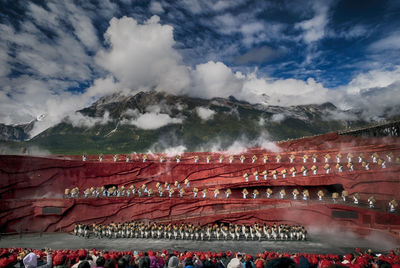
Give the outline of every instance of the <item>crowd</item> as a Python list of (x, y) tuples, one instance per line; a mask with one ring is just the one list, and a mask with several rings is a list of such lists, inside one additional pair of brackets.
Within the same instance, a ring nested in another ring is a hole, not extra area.
[(250, 225), (226, 224), (211, 224), (205, 225), (186, 223), (176, 224), (148, 223), (133, 221), (122, 223), (98, 224), (93, 224), (90, 229), (89, 225), (80, 224), (76, 224), (74, 228), (74, 234), (78, 236), (89, 237), (91, 233), (98, 238), (130, 238), (165, 239), (208, 240), (297, 240), (306, 240), (307, 236), (307, 231), (303, 226), (282, 224), (269, 226), (264, 223), (262, 225), (257, 223)]
[(320, 268), (339, 267), (347, 267), (358, 268), (369, 267), (374, 268), (382, 267), (389, 268), (387, 267), (400, 268), (400, 259), (398, 250), (394, 250), (386, 254), (377, 254), (370, 250), (364, 252), (357, 248), (353, 253), (343, 255), (331, 254), (283, 253), (265, 251), (254, 256), (240, 252), (234, 253), (230, 251), (224, 252), (180, 252), (176, 251), (170, 252), (166, 250), (141, 252), (133, 251), (102, 251), (94, 249), (88, 251), (84, 249), (76, 250), (40, 250), (17, 248), (10, 248), (6, 249), (0, 249), (0, 268), (22, 267), (31, 268), (37, 267), (48, 268), (54, 267), (55, 268), (126, 268), (251, 268), (296, 267), (307, 268), (316, 267)]

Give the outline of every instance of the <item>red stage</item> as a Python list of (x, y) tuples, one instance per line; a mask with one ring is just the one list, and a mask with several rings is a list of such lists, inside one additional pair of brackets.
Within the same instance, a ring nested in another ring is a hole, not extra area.
[[(115, 222), (134, 220), (167, 221), (187, 221), (205, 223), (217, 221), (247, 223), (257, 221), (297, 223), (307, 226), (339, 226), (366, 233), (370, 230), (400, 230), (400, 216), (396, 213), (388, 213), (388, 202), (393, 199), (400, 200), (400, 163), (395, 162), (400, 153), (400, 140), (396, 138), (358, 138), (330, 134), (279, 143), (280, 152), (252, 149), (245, 153), (234, 155), (234, 163), (229, 163), (229, 152), (201, 153), (186, 153), (181, 155), (181, 162), (177, 164), (175, 156), (166, 156), (164, 161), (160, 164), (160, 155), (148, 155), (145, 164), (142, 160), (143, 155), (130, 155), (130, 162), (125, 162), (125, 155), (120, 155), (118, 161), (114, 162), (112, 156), (104, 156), (104, 160), (100, 163), (97, 156), (88, 156), (87, 161), (82, 161), (82, 156), (56, 156), (48, 157), (14, 156), (0, 156), (1, 231), (40, 231), (71, 230), (74, 223)], [(182, 199), (175, 190), (173, 198), (153, 196), (149, 197), (114, 198), (63, 199), (64, 188), (79, 187), (81, 191), (92, 186), (97, 187), (105, 185), (129, 186), (133, 184), (138, 188), (143, 184), (155, 190), (156, 182), (168, 182), (172, 185), (177, 180), (182, 186), (186, 178), (191, 181)], [(331, 194), (346, 189), (351, 196), (356, 192), (361, 195), (360, 206), (355, 206), (351, 202), (333, 204)], [(291, 192), (295, 188), (301, 191), (307, 189), (310, 193), (311, 201), (293, 201)], [(317, 153), (317, 174), (313, 175), (310, 170), (305, 178), (299, 170), (303, 165), (310, 169), (313, 164), (311, 157), (312, 153)], [(278, 177), (275, 181), (270, 173), (265, 181), (262, 174), (256, 182), (253, 172), (266, 170), (278, 170)], [(257, 199), (242, 199), (241, 192), (244, 187), (248, 189), (250, 198), (253, 189), (258, 189), (261, 193)], [(209, 190), (206, 198), (202, 200), (200, 191), (197, 198), (193, 198), (192, 187)], [(372, 153), (378, 153), (378, 157), (386, 161), (386, 169), (371, 160)], [(336, 167), (336, 155), (339, 151), (342, 155), (343, 172), (339, 173)], [(376, 209), (369, 209), (366, 205), (366, 201), (372, 194), (377, 200)], [(331, 169), (329, 174), (322, 168), (325, 164), (323, 156), (328, 153), (332, 156), (329, 162)], [(281, 171), (293, 167), (297, 168), (296, 178), (287, 173), (286, 178), (282, 178)], [(353, 153), (354, 172), (347, 168), (347, 153)], [(370, 169), (366, 171), (357, 158), (360, 153), (364, 153), (364, 161), (368, 161)], [(324, 201), (318, 201), (316, 192), (322, 189), (325, 193)], [(232, 196), (227, 200), (223, 194), (226, 188), (232, 189)], [(271, 199), (265, 198), (265, 191), (269, 187), (274, 192)], [(278, 192), (285, 188), (287, 195), (284, 199), (279, 199)], [(220, 189), (221, 193), (214, 199), (213, 189)], [(289, 157), (292, 153), (296, 156), (294, 162), (290, 164)], [(250, 174), (248, 183), (243, 177), (244, 172)], [(305, 164), (302, 157), (305, 153), (310, 157)], [(276, 163), (275, 158), (278, 154), (282, 157), (280, 163)], [(389, 153), (394, 154), (390, 163), (387, 157)], [(246, 157), (243, 164), (239, 159), (242, 154)], [(194, 163), (194, 156), (199, 156), (198, 163)], [(262, 162), (265, 155), (269, 158), (267, 162)], [(254, 155), (258, 158), (253, 164), (252, 161)], [(219, 159), (222, 154), (224, 158), (220, 164)], [(205, 162), (210, 155), (210, 163)]]

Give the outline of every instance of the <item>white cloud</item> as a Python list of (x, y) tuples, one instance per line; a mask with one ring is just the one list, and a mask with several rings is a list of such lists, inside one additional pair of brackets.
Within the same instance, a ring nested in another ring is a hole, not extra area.
[(164, 13), (164, 9), (161, 3), (156, 1), (152, 1), (149, 8), (151, 9), (149, 10), (155, 14), (159, 14)]
[(302, 38), (305, 42), (309, 44), (322, 39), (325, 35), (326, 27), (329, 21), (328, 15), (329, 7), (326, 1), (315, 1), (312, 7), (315, 13), (314, 17), (295, 24), (295, 28), (303, 30)]
[(212, 119), (215, 113), (215, 111), (205, 107), (197, 107), (196, 110), (197, 114), (201, 119), (206, 121)]
[(271, 105), (287, 106), (317, 103), (322, 103), (326, 101), (328, 96), (328, 90), (321, 83), (317, 83), (313, 78), (309, 78), (305, 81), (293, 79), (286, 79), (274, 80), (266, 78), (258, 78), (254, 72), (247, 75), (240, 74), (244, 81), (243, 88), (240, 94), (240, 97), (254, 103), (259, 102), (263, 102), (263, 99), (259, 96), (266, 95), (267, 97), (264, 103)]
[(74, 127), (92, 127), (98, 124), (102, 125), (106, 124), (112, 120), (108, 111), (106, 111), (102, 117), (92, 117), (86, 116), (78, 112), (73, 113), (70, 115), (66, 117), (66, 121), (71, 123)]
[(233, 73), (231, 69), (221, 62), (217, 62), (209, 61), (209, 62), (202, 64), (197, 65), (195, 70), (193, 72), (193, 80), (195, 86), (194, 90), (189, 93), (193, 96), (205, 98), (220, 97), (227, 97), (231, 95), (237, 95), (241, 90), (243, 85), (242, 80), (237, 78)]
[(167, 91), (178, 94), (183, 92), (189, 85), (190, 81), (188, 68), (181, 63), (181, 57), (173, 47), (175, 43), (173, 36), (173, 27), (166, 25), (160, 25), (158, 16), (153, 16), (142, 25), (138, 24), (136, 20), (126, 17), (119, 19), (113, 18), (110, 22), (110, 26), (105, 33), (105, 37), (111, 48), (107, 50), (101, 50), (96, 57), (96, 62), (105, 69), (111, 72), (118, 80), (122, 86), (137, 90), (144, 90), (155, 89), (158, 91)]
[[(267, 150), (273, 152), (280, 152), (281, 150), (277, 144), (276, 143), (269, 140), (269, 135), (267, 132), (263, 132), (260, 136), (255, 139), (250, 140), (246, 137), (242, 137), (233, 142), (234, 143), (225, 150), (231, 154), (238, 154), (247, 152), (249, 148), (259, 148)], [(213, 148), (218, 150), (220, 150), (217, 148)]]
[(143, 113), (145, 114), (140, 114), (137, 118), (129, 120), (125, 119), (120, 122), (123, 124), (129, 124), (134, 125), (139, 128), (147, 130), (153, 129), (157, 129), (164, 126), (171, 124), (180, 124), (184, 121), (183, 120), (179, 118), (171, 118), (168, 114), (158, 113)]
[(394, 50), (396, 50), (400, 49), (400, 32), (395, 32), (393, 33), (392, 33), (386, 37), (373, 43), (369, 46), (369, 50), (372, 51)]
[(275, 122), (281, 122), (287, 117), (283, 114), (274, 114), (271, 118), (272, 121)]
[(186, 150), (187, 149), (186, 146), (182, 145), (178, 145), (180, 146), (168, 147), (162, 151), (165, 153), (167, 157), (174, 157), (174, 156), (183, 154)]

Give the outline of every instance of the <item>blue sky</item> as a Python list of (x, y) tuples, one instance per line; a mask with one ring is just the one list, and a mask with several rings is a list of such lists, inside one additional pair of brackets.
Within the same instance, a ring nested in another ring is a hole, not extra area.
[[(347, 0), (293, 1), (219, 0), (135, 1), (131, 0), (111, 1), (22, 1), (3, 0), (0, 4), (0, 105), (0, 122), (9, 124), (26, 121), (43, 113), (49, 115), (48, 126), (59, 122), (64, 115), (86, 106), (101, 96), (121, 91), (134, 93), (141, 90), (156, 90), (205, 98), (233, 96), (251, 102), (260, 102), (269, 105), (288, 105), (331, 102), (343, 109), (364, 107), (376, 102), (368, 111), (368, 115), (379, 115), (378, 103), (386, 102), (392, 107), (399, 99), (400, 1), (365, 0), (359, 1)], [(366, 97), (365, 101), (360, 101), (360, 96)]]

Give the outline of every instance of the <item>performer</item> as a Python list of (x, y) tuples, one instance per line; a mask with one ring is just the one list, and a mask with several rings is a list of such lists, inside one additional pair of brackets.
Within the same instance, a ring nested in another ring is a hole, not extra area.
[(292, 193), (293, 195), (293, 199), (296, 200), (297, 200), (297, 196), (299, 193), (300, 192), (296, 189), (294, 189)]
[(343, 166), (339, 163), (336, 164), (336, 168), (340, 174), (342, 171)]
[(228, 200), (229, 197), (232, 193), (230, 188), (229, 188), (225, 191), (225, 195)]
[(222, 163), (224, 159), (223, 155), (220, 155), (219, 158), (219, 163)]
[(344, 190), (342, 191), (342, 195), (341, 195), (344, 203), (345, 201), (346, 203), (346, 198), (347, 198), (349, 194), (348, 195), (348, 191)]
[(102, 162), (103, 160), (103, 156), (104, 158), (103, 154), (100, 154), (99, 157), (99, 162)]
[(252, 163), (255, 163), (257, 159), (257, 157), (258, 156), (254, 155), (252, 157)]
[(180, 187), (180, 183), (177, 181), (175, 181), (174, 186), (179, 189)]
[(334, 203), (337, 203), (337, 199), (339, 198), (339, 194), (337, 192), (333, 192), (335, 193), (332, 193), (332, 198)]
[(199, 190), (197, 190), (199, 189), (195, 187), (194, 189), (193, 187), (193, 192), (194, 198), (196, 198)]
[(350, 171), (354, 171), (354, 168), (353, 163), (349, 162), (347, 165), (347, 167), (348, 167)]
[(176, 157), (176, 162), (179, 163), (180, 163), (181, 159), (181, 157), (182, 156), (178, 155)]
[(180, 196), (182, 199), (184, 192), (185, 194), (185, 192), (184, 188), (180, 188), (179, 191)]
[(242, 176), (244, 177), (246, 182), (248, 182), (249, 181), (248, 176), (249, 178), (249, 174), (247, 172)]
[(256, 199), (259, 194), (259, 191), (256, 189), (254, 189), (253, 192), (253, 199)]
[(317, 161), (317, 154), (314, 153), (312, 156), (313, 162), (314, 163), (318, 162)]
[(241, 155), (240, 158), (241, 163), (245, 163), (244, 162), (246, 158), (244, 155)]
[(281, 155), (279, 153), (276, 157), (276, 163), (280, 163), (281, 159)]
[(379, 156), (376, 152), (374, 152), (371, 157), (373, 162), (373, 163), (377, 163), (377, 158), (378, 160)]
[(161, 185), (158, 189), (159, 195), (161, 197), (163, 197), (163, 194), (164, 190), (162, 186)]
[(390, 213), (394, 213), (396, 210), (398, 206), (398, 202), (397, 204), (396, 200), (391, 200), (389, 203), (389, 209)]
[(160, 156), (160, 160), (159, 158), (160, 163), (163, 163), (165, 161), (165, 157), (164, 156)]
[(64, 198), (69, 198), (70, 196), (70, 189), (68, 188), (66, 188), (64, 192)]
[(272, 172), (273, 178), (275, 181), (277, 178), (278, 171), (277, 170), (273, 170)]
[(99, 189), (102, 190), (100, 192), (102, 196), (103, 197), (107, 197), (107, 193), (108, 193), (107, 189), (103, 186)]
[(141, 188), (143, 193), (147, 193), (148, 191), (146, 184), (142, 184)]
[(354, 193), (353, 196), (354, 204), (359, 204), (360, 195), (358, 193)]
[(360, 163), (362, 163), (364, 158), (364, 154), (362, 153), (360, 153), (358, 157), (359, 164)]
[(169, 191), (169, 197), (171, 198), (174, 192), (174, 189), (171, 187)]
[(190, 181), (187, 179), (185, 179), (184, 183), (186, 188), (188, 188), (190, 185)]
[(289, 170), (291, 173), (293, 178), (294, 176), (295, 178), (296, 172), (297, 171), (295, 167), (293, 167)]
[(339, 152), (336, 156), (336, 162), (339, 163), (341, 162), (342, 154), (340, 153)]
[(125, 187), (123, 184), (120, 189), (120, 196), (123, 197), (125, 196)]
[(303, 189), (303, 200), (308, 200), (309, 198), (309, 192), (306, 188), (304, 191)]
[(326, 174), (329, 174), (331, 168), (329, 164), (326, 164), (325, 163), (324, 168), (326, 172)]
[(268, 160), (268, 157), (269, 156), (265, 155), (263, 157), (263, 161), (265, 164)]
[(386, 155), (386, 156), (389, 163), (392, 162), (393, 154), (393, 152), (391, 152)]
[(284, 189), (283, 188), (280, 192), (280, 198), (283, 199), (286, 195), (286, 193)]
[(229, 162), (230, 164), (233, 163), (234, 159), (234, 156), (232, 155), (230, 156), (229, 157)]
[(314, 165), (311, 167), (312, 172), (313, 170), (313, 175), (316, 175), (317, 173), (318, 168), (316, 167), (318, 166)]
[(148, 192), (148, 197), (151, 197), (152, 193), (153, 195), (153, 190), (151, 187), (149, 190), (148, 188), (147, 194)]
[(246, 199), (246, 197), (248, 194), (248, 192), (246, 188), (245, 187), (242, 191), (243, 197), (243, 199)]
[(74, 198), (78, 198), (79, 196), (79, 189), (78, 187), (74, 187), (73, 189), (72, 187), (71, 193), (71, 197)]
[(307, 154), (304, 154), (303, 157), (303, 163), (306, 163), (309, 157)]
[(373, 196), (371, 196), (368, 198), (369, 208), (374, 208), (374, 206), (376, 202), (375, 197)]
[(352, 158), (355, 156), (351, 153), (348, 153), (347, 156), (347, 162), (352, 162)]
[(273, 192), (270, 188), (267, 188), (266, 193), (266, 197), (269, 198), (270, 198)]
[(302, 166), (300, 170), (302, 172), (303, 176), (307, 176), (307, 168), (304, 166)]
[(219, 189), (215, 189), (214, 192), (214, 198), (218, 198), (218, 194), (220, 193)]
[(145, 163), (146, 162), (148, 157), (147, 156), (145, 153), (142, 157), (142, 162)]
[(165, 182), (164, 187), (168, 192), (170, 189), (170, 184), (167, 182)]
[(318, 197), (318, 200), (321, 201), (322, 201), (322, 199), (324, 196), (324, 192), (321, 190), (320, 189), (317, 193)]
[(194, 163), (198, 163), (199, 158), (200, 157), (196, 155), (195, 157), (194, 155)]
[(265, 170), (261, 173), (263, 176), (265, 181), (266, 179), (267, 181), (268, 172), (267, 168), (266, 170)]
[(329, 153), (327, 153), (324, 157), (325, 164), (326, 163), (328, 163), (331, 157)]
[(116, 153), (113, 157), (113, 161), (116, 162), (117, 162), (118, 158), (118, 156)]
[(258, 171), (255, 171), (253, 174), (255, 178), (255, 181), (258, 181), (259, 173)]
[(210, 163), (211, 159), (211, 156), (209, 155), (207, 155), (206, 160), (207, 163)]
[(281, 172), (283, 178), (285, 179), (286, 178), (287, 170), (285, 169), (284, 168)]
[(291, 164), (292, 163), (293, 163), (295, 159), (295, 155), (293, 154), (291, 154), (289, 158)]
[(206, 198), (206, 197), (208, 190), (207, 189), (203, 189), (202, 192), (203, 196), (202, 194), (202, 198)]
[(369, 163), (365, 161), (362, 162), (362, 167), (366, 168), (365, 169), (365, 170), (369, 170)]
[(126, 161), (125, 159), (126, 163), (130, 162), (130, 156), (128, 155), (126, 155)]
[(386, 168), (386, 164), (385, 160), (383, 160), (379, 158), (377, 162), (377, 164), (381, 166), (382, 168)]
[(87, 160), (87, 156), (85, 152), (82, 156), (82, 161), (86, 161)]

